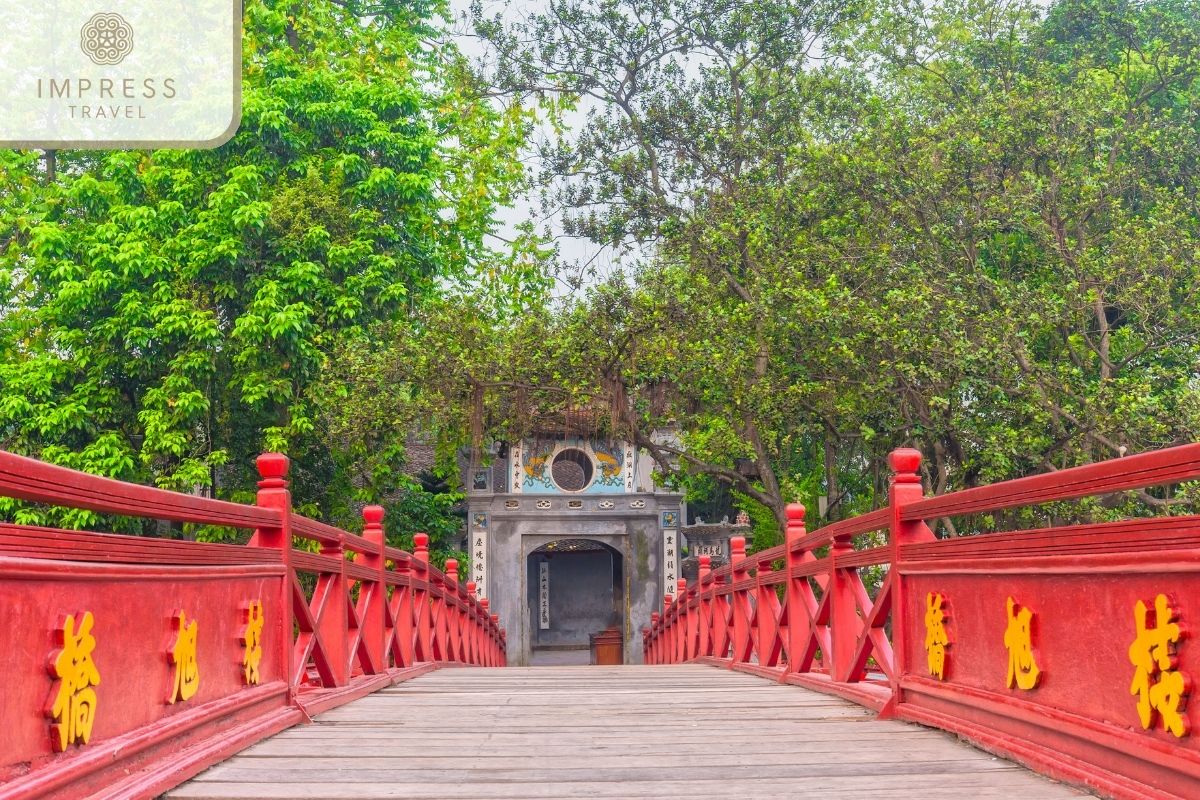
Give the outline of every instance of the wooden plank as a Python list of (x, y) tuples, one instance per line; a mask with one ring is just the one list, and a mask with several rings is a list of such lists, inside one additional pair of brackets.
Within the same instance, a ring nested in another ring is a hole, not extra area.
[(770, 683), (748, 675), (696, 665), (664, 667), (560, 667), (438, 670), (320, 715), (312, 725), (297, 727), (260, 743), (171, 792), (168, 797), (196, 800), (339, 798), (451, 798), (455, 799), (741, 797), (766, 798), (953, 798), (1051, 800), (1085, 795), (967, 746), (945, 734), (906, 723), (879, 721), (861, 707), (798, 687)]

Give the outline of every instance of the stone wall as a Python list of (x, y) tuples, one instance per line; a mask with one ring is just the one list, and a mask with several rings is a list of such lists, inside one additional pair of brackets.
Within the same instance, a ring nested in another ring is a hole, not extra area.
[[(536, 601), (536, 574), (528, 574), (529, 555), (539, 547), (560, 539), (588, 539), (604, 544), (621, 556), (622, 607), (617, 610), (618, 626), (623, 630), (625, 663), (642, 663), (641, 627), (648, 626), (651, 612), (659, 610), (666, 588), (662, 584), (663, 547), (660, 511), (679, 511), (681, 495), (636, 493), (579, 497), (502, 494), (470, 497), (469, 521), (479, 513), (486, 514), (487, 560), (486, 595), (508, 633), (508, 660), (512, 665), (526, 665), (538, 635), (530, 609)], [(594, 564), (607, 581), (611, 578), (611, 567)], [(584, 603), (581, 592), (579, 599), (562, 601)]]

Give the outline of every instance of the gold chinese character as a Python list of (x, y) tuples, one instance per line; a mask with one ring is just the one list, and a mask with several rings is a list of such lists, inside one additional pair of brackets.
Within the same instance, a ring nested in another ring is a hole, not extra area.
[(944, 598), (940, 593), (929, 592), (927, 596), (927, 604), (925, 616), (926, 634), (924, 644), (927, 654), (928, 669), (931, 675), (941, 680), (945, 679), (946, 656), (946, 648), (949, 644), (948, 632), (945, 626), (947, 615), (943, 606)]
[(52, 743), (57, 751), (64, 751), (69, 744), (88, 743), (95, 722), (97, 695), (93, 687), (100, 683), (100, 676), (92, 655), (97, 643), (92, 633), (94, 621), (92, 612), (84, 612), (76, 632), (74, 615), (67, 615), (56, 632), (56, 642), (60, 648), (51, 655), (50, 666), (51, 674), (59, 679), (58, 688), (47, 714), (55, 723), (51, 725)]
[(264, 615), (261, 601), (257, 600), (251, 602), (245, 611), (246, 616), (245, 627), (240, 639), (244, 647), (242, 660), (244, 681), (248, 685), (257, 685), (261, 683), (260, 666), (263, 653), (262, 644), (262, 633), (264, 626)]
[[(1180, 738), (1189, 733), (1190, 723), (1182, 713), (1187, 693), (1187, 680), (1182, 672), (1175, 669), (1177, 662), (1174, 646), (1181, 640), (1181, 629), (1177, 620), (1177, 611), (1162, 593), (1155, 598), (1155, 619), (1153, 628), (1149, 624), (1149, 610), (1141, 600), (1136, 601), (1135, 610), (1136, 637), (1129, 647), (1128, 657), (1136, 669), (1129, 693), (1138, 696), (1137, 710), (1143, 729), (1149, 729), (1154, 721), (1154, 712), (1158, 712), (1163, 728)], [(1151, 681), (1157, 674), (1158, 682)]]
[(1012, 597), (1007, 597), (1007, 612), (1008, 622), (1004, 637), (1004, 644), (1008, 652), (1007, 686), (1012, 689), (1014, 684), (1022, 690), (1030, 690), (1036, 687), (1040, 679), (1041, 671), (1035, 661), (1032, 643), (1032, 626), (1033, 614), (1029, 609), (1018, 607)]
[(176, 640), (169, 653), (170, 659), (175, 666), (172, 689), (167, 703), (189, 700), (198, 690), (199, 677), (197, 655), (198, 621), (194, 620), (188, 623), (184, 612), (180, 609), (174, 617), (178, 631)]

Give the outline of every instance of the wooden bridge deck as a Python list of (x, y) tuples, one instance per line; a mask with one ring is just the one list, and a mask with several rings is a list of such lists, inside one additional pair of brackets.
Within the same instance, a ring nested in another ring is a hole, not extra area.
[(168, 797), (201, 800), (224, 798), (412, 798), (755, 798), (1014, 798), (1033, 800), (1087, 796), (968, 746), (944, 733), (901, 722), (880, 722), (860, 707), (822, 694), (708, 666), (480, 668), (442, 669), (364, 698), (258, 744), (171, 792)]

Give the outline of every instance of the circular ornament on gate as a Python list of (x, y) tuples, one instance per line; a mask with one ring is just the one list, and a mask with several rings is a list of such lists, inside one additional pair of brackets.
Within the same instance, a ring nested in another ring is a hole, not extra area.
[(596, 473), (592, 459), (587, 452), (579, 448), (570, 447), (559, 451), (554, 457), (551, 463), (551, 474), (553, 481), (558, 488), (567, 492), (577, 492), (586, 489), (591, 483)]
[(81, 29), (80, 40), (81, 50), (97, 65), (118, 65), (133, 50), (133, 31), (131, 25), (119, 14), (112, 12), (102, 12), (93, 15)]

